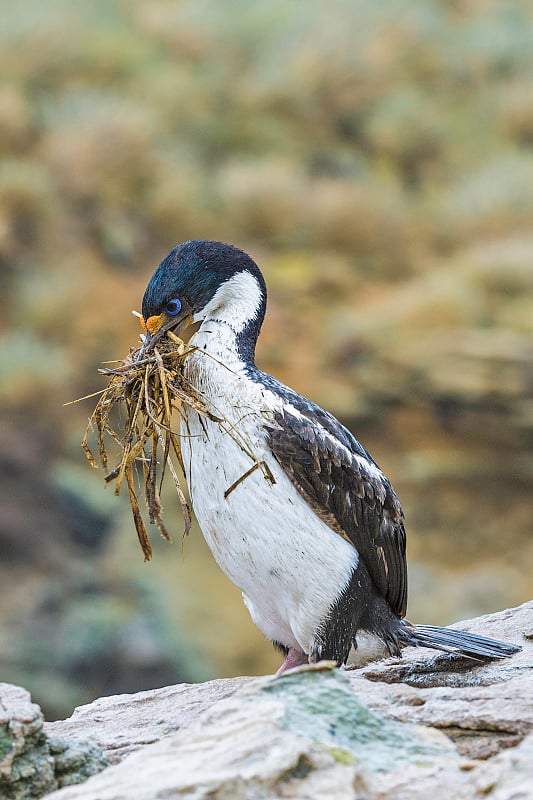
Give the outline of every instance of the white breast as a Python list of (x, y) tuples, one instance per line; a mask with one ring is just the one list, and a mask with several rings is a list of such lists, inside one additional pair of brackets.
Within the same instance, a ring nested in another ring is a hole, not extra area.
[[(275, 394), (246, 376), (242, 363), (224, 347), (224, 336), (230, 336), (223, 323), (215, 332), (216, 321), (201, 329), (193, 343), (201, 349), (186, 361), (187, 376), (209, 400), (212, 411), (230, 422), (257, 458), (266, 462), (276, 481), (272, 485), (257, 468), (225, 498), (228, 488), (253, 466), (253, 461), (218, 423), (201, 418), (188, 407), (184, 407), (181, 428), (181, 443), (186, 474), (194, 511), (213, 555), (224, 572), (242, 591), (253, 620), (269, 639), (309, 652), (316, 632), (340, 593), (344, 589), (357, 562), (357, 553), (351, 545), (332, 530), (312, 511), (268, 450), (264, 425), (273, 422), (268, 410), (281, 408), (281, 401)], [(217, 341), (217, 354), (208, 352)]]

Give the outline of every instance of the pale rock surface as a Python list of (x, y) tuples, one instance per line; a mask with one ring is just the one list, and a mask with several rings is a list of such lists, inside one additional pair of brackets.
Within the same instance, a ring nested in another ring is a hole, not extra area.
[[(413, 649), (406, 651), (404, 659), (390, 659), (349, 672), (333, 670), (324, 665), (272, 678), (215, 681), (203, 685), (171, 687), (128, 697), (104, 698), (78, 710), (68, 721), (47, 724), (45, 729), (58, 735), (93, 737), (117, 763), (82, 784), (53, 793), (49, 800), (145, 800), (170, 797), (200, 800), (211, 798), (253, 799), (338, 797), (371, 800), (427, 800), (449, 800), (530, 800), (533, 796), (533, 732), (533, 686), (533, 602), (457, 626), (521, 644), (524, 651), (507, 660), (483, 664)], [(472, 760), (493, 755), (488, 761)]]
[(405, 650), (402, 659), (388, 659), (350, 672), (350, 681), (353, 689), (369, 706), (390, 718), (438, 728), (454, 740), (460, 753), (471, 758), (489, 758), (504, 748), (517, 745), (533, 727), (533, 601), (521, 606), (458, 624), (454, 627), (519, 644), (524, 648), (511, 658), (484, 664), (447, 655), (427, 656), (432, 651), (410, 648)]
[[(141, 750), (78, 787), (72, 787), (50, 795), (50, 800), (114, 800), (133, 797), (137, 800), (152, 800), (157, 797), (180, 797), (197, 800), (215, 797), (243, 800), (250, 798), (302, 797), (377, 798), (385, 785), (398, 800), (427, 797), (428, 787), (445, 783), (448, 788), (461, 786), (462, 774), (455, 750), (447, 738), (433, 730), (387, 720), (368, 710), (352, 692), (344, 674), (331, 668), (314, 668), (277, 678), (257, 679), (242, 691), (216, 704), (185, 730)], [(413, 780), (418, 788), (413, 792)]]
[(220, 679), (198, 684), (182, 684), (130, 694), (102, 697), (89, 704), (76, 708), (72, 716), (66, 720), (44, 723), (47, 734), (73, 740), (81, 736), (92, 741), (105, 751), (110, 763), (115, 763), (134, 751), (189, 726), (196, 718), (217, 702), (237, 691), (252, 679), (239, 677), (230, 679)]
[[(523, 650), (508, 660), (483, 664), (442, 655), (431, 656), (431, 651), (413, 648), (405, 649), (403, 659), (388, 659), (347, 673), (353, 689), (369, 707), (392, 719), (430, 726), (440, 729), (455, 741), (461, 754), (473, 758), (488, 758), (506, 747), (516, 745), (533, 726), (533, 601), (521, 606), (461, 623), (456, 627), (522, 644)], [(232, 694), (248, 684), (252, 678), (235, 678), (196, 684), (184, 684), (127, 695), (104, 697), (77, 709), (69, 719), (45, 724), (46, 733), (62, 737), (90, 739), (105, 751), (113, 764), (140, 747), (186, 727), (199, 715), (216, 702)]]
[(531, 800), (533, 796), (533, 734), (529, 734), (520, 745), (507, 750), (485, 763), (472, 773), (470, 785), (474, 790), (473, 798), (484, 798), (488, 800)]
[[(530, 800), (533, 796), (533, 732), (533, 684), (533, 602), (520, 607), (470, 621), (457, 626), (521, 644), (524, 649), (510, 659), (483, 664), (415, 649), (406, 650), (404, 659), (390, 659), (345, 672), (323, 665), (294, 671), (278, 678), (234, 678), (100, 699), (76, 710), (71, 719), (46, 724), (24, 690), (0, 685), (0, 800), (24, 800), (45, 795), (52, 800), (150, 800), (161, 798), (256, 800), (287, 797), (307, 799), (334, 797), (374, 800), (449, 800)], [(91, 770), (103, 769), (82, 784), (67, 786), (87, 774), (88, 739), (97, 754), (104, 751), (111, 765), (104, 769), (103, 759), (91, 761)]]

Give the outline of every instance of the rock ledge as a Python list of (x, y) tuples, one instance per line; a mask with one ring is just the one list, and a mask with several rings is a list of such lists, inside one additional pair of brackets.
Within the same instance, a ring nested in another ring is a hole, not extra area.
[[(325, 664), (293, 671), (279, 678), (237, 678), (105, 698), (79, 708), (67, 720), (43, 724), (40, 712), (22, 689), (0, 685), (0, 781), (0, 797), (11, 800), (37, 797), (63, 786), (47, 796), (52, 800), (117, 800), (127, 797), (150, 800), (155, 797), (220, 798), (330, 797), (407, 800), (448, 798), (497, 800), (532, 797), (533, 776), (533, 603), (463, 623), (459, 627), (522, 644), (523, 650), (508, 660), (484, 664), (410, 648), (401, 659), (387, 659), (347, 673)], [(98, 769), (102, 770), (81, 784), (68, 786)], [(1, 738), (4, 730), (10, 731), (11, 739)]]

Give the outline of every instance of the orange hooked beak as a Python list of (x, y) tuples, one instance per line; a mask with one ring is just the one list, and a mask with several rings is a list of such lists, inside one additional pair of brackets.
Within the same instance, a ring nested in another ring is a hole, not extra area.
[(137, 360), (138, 361), (142, 359), (145, 353), (156, 339), (156, 334), (164, 327), (168, 320), (166, 314), (162, 314), (150, 317), (145, 321), (144, 317), (140, 316), (139, 319), (142, 329), (146, 332), (146, 336), (142, 338), (144, 339), (138, 355)]
[(145, 320), (143, 316), (138, 317), (142, 328), (147, 333), (145, 346), (150, 346), (152, 340), (157, 339), (168, 329), (171, 328), (177, 333), (183, 330), (187, 330), (189, 326), (194, 322), (190, 311), (184, 309), (179, 316), (173, 317), (164, 312), (159, 315), (150, 316)]
[(165, 313), (160, 315), (152, 316), (145, 321), (143, 317), (140, 318), (140, 323), (143, 330), (146, 331), (153, 336), (156, 334), (167, 321)]

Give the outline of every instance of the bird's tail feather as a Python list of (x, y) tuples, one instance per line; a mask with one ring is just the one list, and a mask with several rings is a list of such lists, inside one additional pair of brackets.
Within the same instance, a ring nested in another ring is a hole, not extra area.
[(403, 629), (402, 634), (403, 641), (407, 644), (416, 646), (432, 648), (449, 653), (453, 653), (476, 659), (499, 659), (508, 657), (521, 650), (520, 646), (496, 640), (468, 632), (451, 628), (423, 625), (411, 625), (407, 623)]

